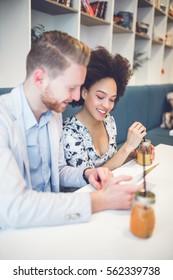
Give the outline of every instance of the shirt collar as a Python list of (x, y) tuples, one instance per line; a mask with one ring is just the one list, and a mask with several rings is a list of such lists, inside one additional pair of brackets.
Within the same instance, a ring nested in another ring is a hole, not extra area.
[(41, 126), (40, 127), (48, 123), (50, 120), (52, 116), (52, 111), (48, 110), (47, 112), (43, 113), (40, 119), (39, 124), (37, 121), (30, 107), (23, 90), (22, 96), (23, 114), (24, 119), (25, 129), (28, 130), (34, 126), (37, 125)]

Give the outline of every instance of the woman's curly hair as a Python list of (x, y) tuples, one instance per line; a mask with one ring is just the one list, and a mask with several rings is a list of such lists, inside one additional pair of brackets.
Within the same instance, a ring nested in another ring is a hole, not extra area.
[[(85, 88), (88, 90), (97, 82), (105, 78), (112, 78), (116, 82), (117, 88), (117, 97), (115, 102), (117, 102), (121, 96), (123, 96), (124, 93), (129, 80), (132, 74), (132, 72), (130, 64), (128, 60), (120, 55), (121, 54), (112, 55), (108, 50), (103, 47), (99, 46), (94, 50), (91, 51), (91, 54), (89, 63), (87, 67), (87, 72), (85, 81), (81, 88)], [(74, 101), (70, 104), (73, 106), (82, 106), (84, 102), (83, 98), (81, 97), (79, 101)]]

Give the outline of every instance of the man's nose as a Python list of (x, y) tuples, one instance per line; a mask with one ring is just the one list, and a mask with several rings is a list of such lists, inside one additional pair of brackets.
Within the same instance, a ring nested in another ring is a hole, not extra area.
[(71, 99), (77, 101), (79, 101), (80, 97), (80, 89), (78, 89), (74, 91), (71, 95)]

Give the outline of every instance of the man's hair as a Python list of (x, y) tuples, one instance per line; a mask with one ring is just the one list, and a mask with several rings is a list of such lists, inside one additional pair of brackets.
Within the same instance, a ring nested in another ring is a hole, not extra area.
[[(105, 78), (111, 78), (116, 82), (117, 86), (117, 97), (115, 101), (116, 104), (119, 99), (124, 93), (129, 80), (132, 74), (131, 67), (129, 61), (125, 58), (123, 57), (119, 54), (113, 55), (105, 48), (101, 46), (98, 46), (97, 48), (91, 51), (91, 55), (89, 63), (87, 69), (87, 73), (85, 81), (81, 88), (81, 91), (84, 87), (88, 90), (97, 82)], [(82, 95), (79, 101), (75, 101), (73, 100), (71, 104), (73, 107), (78, 106), (82, 106), (84, 102)]]
[(61, 70), (63, 71), (70, 66), (70, 61), (74, 62), (81, 65), (87, 66), (90, 56), (90, 51), (89, 47), (80, 41), (71, 36), (66, 33), (58, 31), (49, 31), (43, 33), (41, 37), (34, 43), (29, 52), (27, 58), (26, 66), (27, 74), (27, 79), (35, 69), (41, 68), (49, 72), (50, 77), (55, 78)]

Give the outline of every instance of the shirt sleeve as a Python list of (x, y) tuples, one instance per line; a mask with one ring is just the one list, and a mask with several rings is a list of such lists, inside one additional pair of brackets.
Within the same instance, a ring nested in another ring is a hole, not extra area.
[(0, 228), (4, 229), (9, 228), (19, 228), (45, 226), (55, 226), (63, 224), (76, 223), (84, 222), (88, 221), (91, 215), (91, 199), (89, 193), (74, 193), (70, 194), (47, 192), (37, 192), (28, 187), (25, 174), (26, 172), (26, 166), (23, 160), (26, 153), (24, 143), (21, 135), (15, 122), (11, 121), (4, 109), (5, 106), (2, 106), (0, 101), (0, 166), (1, 164), (0, 173), (0, 205), (1, 209), (0, 214)]

